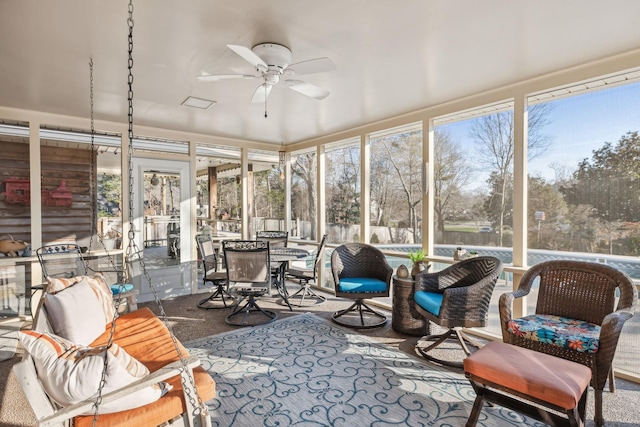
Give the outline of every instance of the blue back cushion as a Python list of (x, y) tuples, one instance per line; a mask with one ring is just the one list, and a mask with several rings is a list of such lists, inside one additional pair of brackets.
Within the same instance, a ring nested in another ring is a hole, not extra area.
[(414, 295), (414, 299), (417, 304), (422, 308), (434, 315), (438, 316), (443, 299), (443, 294), (423, 291), (416, 291)]
[(340, 280), (338, 289), (343, 292), (385, 292), (387, 289), (387, 283), (378, 279), (370, 278), (342, 278)]

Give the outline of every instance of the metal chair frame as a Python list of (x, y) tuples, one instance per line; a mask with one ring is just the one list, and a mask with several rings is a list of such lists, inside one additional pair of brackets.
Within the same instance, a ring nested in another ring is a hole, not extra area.
[[(236, 298), (228, 292), (228, 288), (227, 273), (223, 271), (218, 271), (219, 260), (215, 250), (214, 243), (210, 236), (195, 236), (200, 253), (203, 271), (203, 285), (210, 281), (213, 284), (214, 290), (210, 296), (199, 301), (197, 307), (204, 309), (223, 309), (231, 307)], [(219, 300), (223, 305), (216, 304)]]
[(315, 300), (314, 304), (321, 304), (326, 302), (326, 297), (318, 294), (311, 288), (310, 282), (317, 283), (318, 271), (320, 266), (320, 262), (324, 257), (324, 248), (327, 238), (326, 233), (322, 238), (319, 246), (314, 254), (313, 263), (313, 269), (308, 269), (286, 268), (285, 275), (290, 277), (299, 281), (301, 288), (289, 297), (289, 300), (298, 300), (297, 306), (301, 307), (305, 305), (305, 300)]
[[(230, 314), (224, 319), (228, 324), (239, 326), (252, 326), (271, 322), (277, 319), (277, 313), (261, 308), (257, 303), (256, 298), (267, 293), (272, 279), (269, 252), (269, 242), (265, 241), (241, 240), (222, 241), (223, 250), (226, 263), (227, 278), (230, 292), (237, 293), (239, 297)], [(250, 322), (249, 316), (253, 313), (262, 314), (266, 320), (257, 322)]]

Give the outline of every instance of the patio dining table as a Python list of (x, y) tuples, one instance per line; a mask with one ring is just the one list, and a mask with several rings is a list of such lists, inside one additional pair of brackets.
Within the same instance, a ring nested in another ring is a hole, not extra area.
[(276, 279), (275, 284), (278, 292), (292, 312), (292, 308), (288, 299), (288, 293), (285, 284), (285, 271), (288, 262), (307, 257), (309, 253), (307, 250), (299, 248), (283, 247), (274, 247), (270, 249), (270, 261), (277, 269)]

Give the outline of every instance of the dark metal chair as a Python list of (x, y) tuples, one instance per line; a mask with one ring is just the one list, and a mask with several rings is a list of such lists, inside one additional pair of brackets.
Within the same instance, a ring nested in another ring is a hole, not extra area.
[(312, 301), (313, 304), (320, 304), (326, 301), (326, 297), (318, 294), (314, 292), (310, 285), (310, 282), (317, 283), (318, 270), (322, 259), (324, 259), (324, 248), (327, 238), (326, 233), (322, 238), (319, 246), (313, 255), (312, 260), (312, 268), (304, 268), (290, 267), (285, 270), (285, 275), (299, 281), (301, 288), (289, 297), (289, 300), (298, 300), (298, 306), (304, 306), (305, 301)]
[(470, 355), (469, 344), (477, 348), (482, 345), (463, 332), (463, 328), (478, 327), (486, 327), (491, 298), (497, 281), (502, 271), (502, 263), (498, 258), (486, 256), (465, 259), (440, 271), (432, 273), (424, 272), (417, 275), (414, 297), (416, 311), (426, 319), (442, 327), (447, 328), (446, 332), (422, 337), (417, 343), (416, 348), (422, 356), (429, 360), (445, 365), (455, 367), (462, 367), (462, 361), (445, 360), (428, 353), (449, 339), (455, 339), (459, 343), (466, 355)]
[(219, 260), (215, 250), (215, 245), (210, 236), (202, 235), (204, 236), (195, 236), (201, 257), (203, 272), (203, 283), (205, 286), (207, 282), (211, 282), (214, 286), (214, 290), (210, 296), (199, 301), (197, 307), (205, 309), (222, 309), (230, 307), (236, 299), (228, 292), (227, 271), (218, 271)]
[[(272, 230), (256, 231), (256, 240), (259, 240), (269, 242), (270, 249), (277, 247), (287, 247), (288, 243), (288, 231)], [(285, 286), (285, 283), (279, 283), (281, 268), (286, 268), (287, 264), (282, 265), (281, 263), (272, 263), (271, 267), (272, 281), (277, 286), (280, 293), (285, 293), (287, 289), (280, 289)]]
[[(277, 319), (277, 314), (272, 311), (262, 309), (257, 303), (256, 298), (262, 296), (269, 291), (271, 279), (271, 272), (269, 252), (269, 242), (263, 241), (230, 240), (222, 242), (226, 265), (227, 277), (230, 292), (238, 294), (239, 298), (231, 313), (224, 320), (229, 324), (239, 326), (250, 326), (272, 322)], [(242, 304), (246, 299), (246, 304)]]
[[(393, 270), (388, 264), (384, 255), (380, 250), (373, 246), (361, 243), (347, 243), (336, 248), (333, 252), (331, 258), (331, 268), (334, 281), (336, 296), (355, 300), (353, 304), (346, 309), (334, 312), (331, 317), (333, 321), (344, 326), (355, 328), (370, 328), (382, 326), (386, 323), (387, 318), (384, 314), (374, 310), (365, 303), (365, 299), (377, 297), (388, 297)], [(358, 322), (349, 321), (352, 314), (358, 314)]]
[(46, 245), (36, 249), (36, 254), (42, 269), (43, 277), (60, 278), (71, 278), (76, 276), (87, 275), (88, 269), (87, 264), (82, 255), (80, 247), (75, 244), (56, 244), (54, 245)]
[[(612, 365), (617, 345), (624, 323), (633, 316), (639, 294), (631, 279), (624, 273), (610, 266), (598, 263), (566, 260), (555, 260), (540, 263), (533, 266), (524, 274), (516, 291), (501, 295), (499, 302), (501, 328), (504, 342), (570, 360), (588, 366), (592, 373), (591, 383), (595, 392), (595, 412), (594, 421), (598, 427), (604, 424), (602, 412), (602, 395), (608, 377), (610, 391), (614, 392), (615, 386)], [(528, 295), (535, 283), (539, 286), (535, 314), (522, 318), (513, 318), (512, 308), (514, 300)]]
[(277, 247), (287, 247), (288, 241), (288, 231), (258, 231), (256, 234), (256, 240), (268, 241), (270, 245), (270, 248)]
[[(114, 299), (114, 303), (121, 312), (137, 310), (137, 292), (131, 283), (123, 283), (124, 271), (116, 268), (114, 261), (110, 257), (110, 268), (97, 271), (91, 268), (83, 256), (79, 245), (70, 243), (43, 245), (35, 251), (40, 264), (44, 278), (72, 278), (78, 276), (86, 276), (91, 274), (116, 275), (115, 283), (109, 284)], [(135, 264), (137, 255), (135, 253), (125, 258), (125, 265), (128, 270), (129, 277), (132, 277), (132, 268)]]

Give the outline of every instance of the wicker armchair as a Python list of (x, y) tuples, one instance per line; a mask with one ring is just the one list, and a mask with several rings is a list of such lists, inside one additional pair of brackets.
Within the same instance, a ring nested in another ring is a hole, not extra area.
[[(543, 262), (533, 266), (524, 274), (516, 291), (502, 294), (499, 301), (501, 327), (504, 342), (577, 362), (590, 367), (592, 371), (592, 383), (595, 393), (595, 423), (599, 426), (603, 425), (602, 406), (602, 393), (608, 376), (610, 380), (609, 389), (613, 392), (615, 388), (612, 365), (617, 344), (624, 322), (633, 316), (637, 298), (637, 290), (627, 275), (607, 265), (589, 262), (561, 260)], [(535, 314), (517, 319), (513, 319), (512, 310), (514, 300), (526, 296), (534, 285), (539, 285)], [(563, 326), (569, 326), (571, 331), (563, 332)], [(616, 308), (616, 296), (620, 296)]]
[(449, 339), (457, 339), (466, 355), (470, 355), (469, 344), (477, 348), (481, 345), (463, 332), (462, 328), (486, 326), (491, 298), (495, 285), (502, 271), (502, 263), (498, 258), (485, 256), (467, 259), (454, 264), (443, 270), (434, 273), (422, 272), (416, 278), (416, 290), (414, 297), (416, 311), (428, 320), (440, 326), (448, 328), (446, 332), (442, 334), (425, 336), (418, 341), (416, 348), (426, 359), (448, 366), (462, 367), (462, 361), (444, 360), (428, 353)]
[[(393, 269), (389, 266), (383, 253), (373, 246), (361, 243), (347, 243), (336, 248), (333, 252), (331, 258), (331, 268), (334, 281), (336, 296), (356, 300), (349, 308), (337, 311), (332, 314), (333, 321), (344, 326), (355, 328), (370, 328), (382, 326), (387, 322), (386, 315), (374, 310), (365, 303), (364, 299), (376, 297), (388, 297)], [(349, 322), (349, 313), (359, 315), (359, 322)]]

